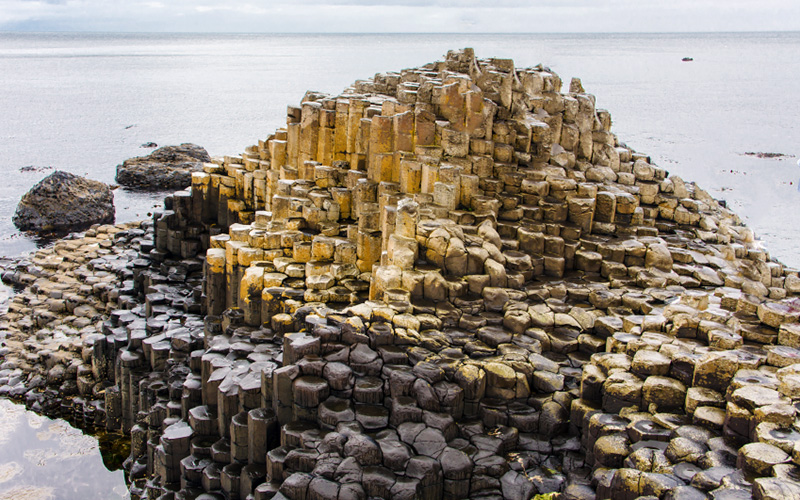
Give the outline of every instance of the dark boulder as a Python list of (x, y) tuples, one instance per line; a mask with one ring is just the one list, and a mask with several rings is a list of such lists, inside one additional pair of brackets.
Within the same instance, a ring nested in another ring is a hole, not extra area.
[(165, 146), (157, 149), (149, 155), (129, 159), (117, 166), (116, 182), (123, 186), (135, 189), (148, 190), (168, 190), (183, 189), (191, 185), (191, 178), (192, 172), (201, 171), (203, 163), (212, 161), (205, 149), (194, 144), (185, 143), (178, 146)]
[(113, 223), (115, 215), (112, 189), (102, 182), (86, 179), (64, 171), (56, 171), (39, 182), (27, 193), (22, 198), (13, 217), (13, 221), (16, 227), (23, 231), (56, 232), (79, 230), (96, 223)]

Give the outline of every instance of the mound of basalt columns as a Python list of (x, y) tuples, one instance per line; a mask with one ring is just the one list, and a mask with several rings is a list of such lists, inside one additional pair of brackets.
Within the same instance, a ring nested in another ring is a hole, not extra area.
[[(131, 435), (132, 452), (127, 464), (134, 498), (347, 499), (528, 498), (557, 491), (566, 499), (621, 498), (799, 498), (800, 277), (771, 258), (739, 218), (698, 187), (671, 176), (612, 135), (610, 118), (574, 78), (565, 93), (560, 78), (543, 66), (520, 70), (506, 59), (477, 59), (469, 48), (448, 53), (445, 61), (361, 80), (336, 97), (308, 92), (299, 107), (288, 108), (287, 125), (238, 156), (215, 159), (193, 175), (191, 189), (170, 195), (150, 226), (116, 237), (101, 265), (126, 292), (113, 293), (60, 252), (20, 264), (13, 276), (28, 286), (6, 326), (20, 342), (6, 347), (1, 375), (14, 376), (19, 397), (36, 398), (24, 389), (47, 367), (62, 364), (63, 378), (49, 377), (39, 387), (64, 387), (77, 378), (78, 395), (62, 399), (61, 410), (92, 407), (107, 429)], [(72, 357), (37, 354), (32, 338), (47, 337), (55, 322), (71, 322), (70, 301), (47, 317), (35, 316), (58, 267), (82, 281), (77, 297), (99, 297), (95, 327), (73, 337)]]

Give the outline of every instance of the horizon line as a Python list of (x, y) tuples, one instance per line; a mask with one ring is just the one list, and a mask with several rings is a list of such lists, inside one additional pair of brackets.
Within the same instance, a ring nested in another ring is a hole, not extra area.
[(490, 35), (494, 36), (503, 35), (572, 35), (585, 34), (608, 35), (647, 35), (651, 34), (662, 35), (739, 34), (800, 33), (800, 29), (780, 30), (736, 30), (702, 31), (583, 31), (521, 32), (431, 32), (424, 31), (372, 32), (360, 32), (292, 31), (152, 31), (119, 31), (97, 30), (8, 30), (0, 29), (0, 34), (79, 34), (153, 34), (196, 35), (208, 34), (219, 35), (359, 35), (382, 36), (405, 35), (451, 35), (474, 36)]

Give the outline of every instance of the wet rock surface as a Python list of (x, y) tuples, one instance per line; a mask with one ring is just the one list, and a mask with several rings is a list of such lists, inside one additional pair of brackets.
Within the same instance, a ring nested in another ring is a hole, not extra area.
[(560, 78), (545, 68), (516, 69), (508, 59), (478, 60), (467, 50), (449, 53), (445, 61), (357, 82), (339, 97), (308, 93), (300, 107), (289, 107), (288, 126), (238, 157), (216, 159), (192, 176), (192, 188), (166, 197), (164, 210), (139, 228), (98, 227), (83, 240), (61, 242), (8, 270), (3, 277), (23, 286), (5, 317), (0, 391), (44, 410), (67, 412), (131, 436), (130, 491), (135, 498), (349, 499), (386, 498), (525, 498), (558, 491), (564, 498), (795, 498), (798, 492), (800, 365), (793, 361), (798, 337), (798, 273), (772, 260), (738, 218), (697, 187), (672, 176), (620, 143), (610, 131), (610, 118), (574, 79), (562, 95)]
[[(190, 186), (192, 172), (202, 170), (203, 163), (212, 160), (204, 148), (190, 143), (185, 143), (177, 146), (164, 146), (157, 149), (147, 156), (132, 158), (124, 161), (121, 165), (117, 166), (116, 182), (125, 187), (144, 190), (167, 190), (182, 189)], [(148, 143), (142, 147), (156, 147), (155, 143)]]
[(114, 221), (115, 211), (113, 203), (113, 194), (110, 187), (98, 181), (83, 178), (65, 171), (56, 171), (43, 179), (21, 198), (12, 220), (15, 226), (22, 231), (34, 231), (42, 233), (63, 232), (84, 229), (96, 223), (108, 223)]

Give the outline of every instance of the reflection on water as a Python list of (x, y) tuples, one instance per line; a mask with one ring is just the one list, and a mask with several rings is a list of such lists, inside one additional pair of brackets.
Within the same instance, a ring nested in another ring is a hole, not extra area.
[(21, 465), (15, 462), (0, 464), (0, 483), (5, 483), (13, 479), (23, 471)]
[(22, 498), (30, 500), (53, 500), (56, 498), (55, 493), (55, 488), (51, 487), (16, 486), (0, 493), (0, 500), (11, 500), (22, 499)]
[(0, 500), (20, 499), (43, 500), (53, 499), (80, 500), (89, 498), (120, 499), (129, 498), (122, 470), (111, 472), (104, 465), (97, 439), (86, 435), (62, 420), (54, 420), (29, 412), (22, 406), (0, 398)]

